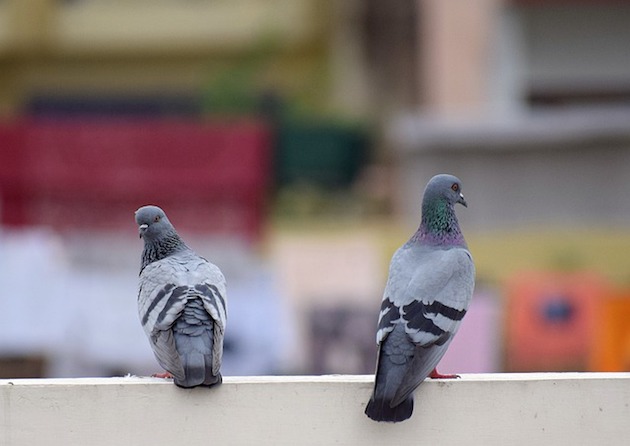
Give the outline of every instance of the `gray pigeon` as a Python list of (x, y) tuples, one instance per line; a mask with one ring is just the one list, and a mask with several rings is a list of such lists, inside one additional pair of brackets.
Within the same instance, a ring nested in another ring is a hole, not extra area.
[(475, 268), (454, 211), (454, 205), (458, 203), (468, 206), (461, 192), (461, 182), (456, 176), (441, 174), (432, 178), (425, 188), (422, 206), (422, 220), (419, 228), (406, 244), (399, 248), (392, 258), (381, 307), (376, 338), (378, 346), (378, 355), (374, 391), (365, 411), (368, 417), (377, 421), (399, 422), (409, 418), (413, 410), (413, 392), (428, 376), (435, 378), (456, 378), (458, 375), (442, 375), (437, 372), (436, 366), (445, 353), (466, 312), (473, 293)]
[(173, 377), (176, 385), (181, 387), (210, 386), (223, 382), (220, 372), (227, 313), (226, 302), (226, 281), (219, 268), (193, 252), (182, 240), (161, 208), (154, 206), (144, 206), (136, 211), (135, 216), (140, 236), (144, 241), (139, 282), (138, 306), (141, 322), (158, 362), (168, 373), (156, 376)]

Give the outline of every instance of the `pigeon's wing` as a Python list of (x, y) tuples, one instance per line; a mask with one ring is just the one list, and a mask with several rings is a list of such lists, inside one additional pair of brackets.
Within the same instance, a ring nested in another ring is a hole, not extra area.
[(222, 360), (224, 336), (227, 322), (226, 283), (225, 279), (218, 267), (206, 261), (200, 267), (202, 276), (206, 279), (204, 281), (195, 285), (195, 289), (199, 294), (203, 301), (204, 307), (213, 320), (213, 359), (212, 370), (214, 375), (218, 375)]
[(419, 265), (405, 290), (403, 297), (400, 302), (402, 317), (406, 325), (407, 332), (415, 344), (423, 347), (443, 343), (446, 339), (454, 334), (467, 310), (472, 296), (474, 284), (474, 265), (469, 252), (465, 249), (458, 248), (454, 249), (435, 251), (425, 257), (426, 261)]
[[(406, 375), (391, 404), (395, 406), (404, 400), (428, 375), (441, 359), (467, 310), (472, 295), (474, 284), (474, 266), (469, 252), (464, 249), (457, 248), (448, 250), (427, 251), (413, 260), (414, 266), (401, 283), (388, 284), (381, 309), (377, 342), (382, 343), (397, 324), (403, 324), (408, 337), (415, 346), (414, 356)], [(388, 295), (388, 289), (395, 290)], [(409, 262), (408, 258), (402, 260)]]
[(172, 374), (177, 381), (183, 381), (185, 378), (184, 366), (177, 351), (173, 331), (169, 330), (162, 331), (156, 331), (149, 337), (150, 343), (156, 359), (162, 368)]
[(386, 284), (380, 308), (376, 338), (377, 345), (381, 344), (393, 330), (395, 326), (401, 322), (401, 299), (412, 276), (412, 272), (408, 266), (410, 262), (410, 251), (405, 246), (396, 251), (392, 258), (389, 268), (387, 284)]
[(415, 259), (402, 258), (404, 261), (413, 263), (411, 268), (391, 267), (389, 280), (385, 290), (380, 312), (377, 336), (377, 343), (382, 342), (393, 328), (395, 324), (404, 323), (408, 334), (415, 344), (426, 347), (442, 340), (446, 332), (453, 333), (454, 328), (458, 326), (466, 312), (473, 292), (475, 270), (470, 254), (466, 249), (456, 248), (448, 250), (439, 250), (427, 252)]
[(150, 264), (142, 270), (139, 283), (138, 306), (139, 314), (142, 326), (149, 340), (156, 359), (161, 366), (179, 380), (184, 380), (184, 371), (175, 344), (172, 331), (158, 328), (164, 326), (164, 319), (175, 312), (181, 312), (185, 301), (182, 297), (188, 287), (182, 285), (177, 266), (169, 259), (164, 259)]
[(225, 296), (225, 279), (217, 267), (199, 256), (188, 255), (186, 256), (171, 256), (148, 265), (141, 273), (138, 300), (139, 314), (143, 328), (149, 339), (156, 357), (161, 366), (179, 379), (184, 379), (184, 371), (175, 344), (171, 328), (175, 320), (181, 315), (188, 299), (200, 297), (203, 301), (204, 307), (213, 319), (215, 335), (213, 349), (213, 371), (218, 372), (221, 363), (223, 338), (227, 315)]

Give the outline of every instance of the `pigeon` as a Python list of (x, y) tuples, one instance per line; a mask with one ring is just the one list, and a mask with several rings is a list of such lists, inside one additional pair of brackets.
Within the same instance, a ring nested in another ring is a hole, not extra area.
[(198, 255), (184, 243), (162, 209), (156, 206), (143, 206), (135, 212), (135, 220), (139, 227), (139, 236), (144, 240), (139, 281), (138, 307), (140, 320), (158, 362), (168, 373), (153, 376), (173, 377), (175, 385), (185, 388), (216, 385), (222, 382), (220, 370), (222, 359), (224, 334), (227, 316), (226, 297), (226, 281), (219, 268)]
[(376, 339), (378, 347), (378, 355), (373, 393), (364, 413), (374, 421), (399, 422), (411, 417), (413, 410), (413, 391), (429, 376), (433, 378), (458, 378), (458, 375), (443, 375), (437, 372), (436, 366), (444, 354), (457, 331), (470, 303), (474, 289), (475, 267), (455, 214), (454, 207), (457, 203), (467, 207), (460, 180), (453, 175), (441, 174), (433, 177), (425, 188), (422, 205), (422, 217), (420, 227), (413, 235), (392, 257), (379, 316)]

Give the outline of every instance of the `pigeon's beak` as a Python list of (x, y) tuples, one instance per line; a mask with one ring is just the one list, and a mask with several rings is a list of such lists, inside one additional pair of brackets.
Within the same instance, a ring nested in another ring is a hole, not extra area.
[(467, 203), (463, 195), (463, 194), (460, 193), (457, 202), (458, 203), (462, 204), (465, 207), (467, 207)]
[(143, 234), (148, 227), (148, 225), (146, 224), (141, 224), (143, 225), (139, 225), (139, 237), (142, 238)]

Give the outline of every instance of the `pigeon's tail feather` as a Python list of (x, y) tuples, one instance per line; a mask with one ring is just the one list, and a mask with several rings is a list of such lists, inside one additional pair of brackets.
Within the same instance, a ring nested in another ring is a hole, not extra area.
[(212, 371), (213, 355), (213, 325), (208, 315), (203, 311), (201, 300), (190, 301), (183, 313), (177, 320), (173, 327), (176, 349), (180, 358), (184, 374), (184, 379), (175, 379), (175, 384), (181, 387), (210, 386), (220, 383), (222, 379), (220, 374), (214, 375)]
[(205, 363), (205, 374), (204, 379), (202, 385), (207, 386), (211, 386), (223, 383), (222, 382), (222, 376), (220, 372), (215, 375), (213, 373), (213, 355), (204, 355)]
[(181, 355), (181, 357), (184, 373), (184, 380), (175, 379), (174, 383), (180, 387), (184, 387), (187, 388), (202, 385), (205, 378), (205, 363), (203, 355), (194, 352), (187, 354)]
[(403, 401), (395, 405), (392, 404), (396, 394), (406, 374), (408, 359), (403, 355), (390, 356), (381, 351), (378, 362), (374, 391), (372, 396), (365, 410), (365, 414), (370, 418), (376, 421), (397, 422), (403, 421), (411, 417), (413, 410), (413, 394), (411, 394)]
[(184, 380), (175, 379), (175, 384), (181, 387), (210, 386), (218, 384), (222, 382), (221, 374), (214, 375), (212, 371), (212, 353), (211, 349), (207, 352), (202, 352), (198, 345), (204, 340), (190, 336), (175, 334), (176, 343), (183, 369), (184, 375)]
[(394, 407), (390, 407), (389, 401), (382, 399), (376, 399), (372, 397), (366, 406), (365, 413), (368, 417), (375, 421), (394, 422), (400, 422), (410, 418), (413, 412), (413, 396), (410, 396), (400, 404)]

